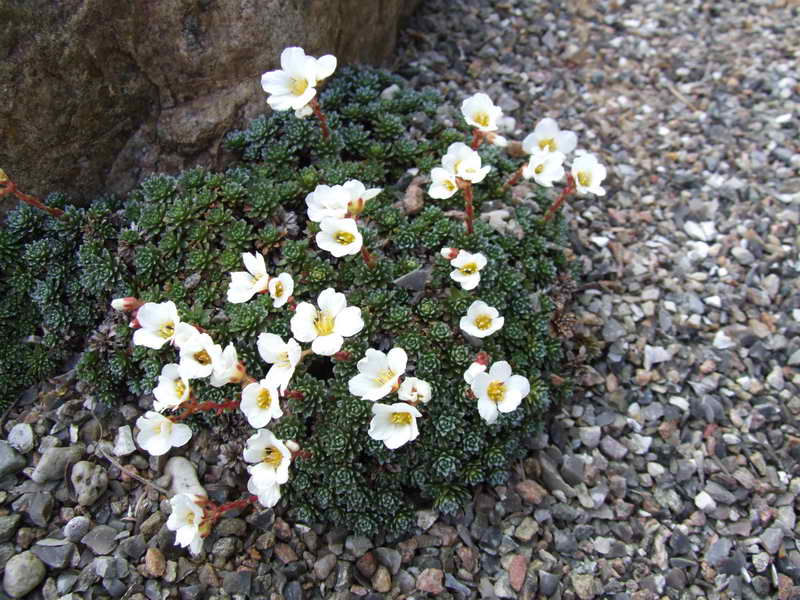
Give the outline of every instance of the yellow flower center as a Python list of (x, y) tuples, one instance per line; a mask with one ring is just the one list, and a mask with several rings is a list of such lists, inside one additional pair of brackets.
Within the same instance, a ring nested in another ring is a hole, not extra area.
[(385, 369), (380, 371), (375, 378), (375, 380), (380, 386), (384, 385), (396, 377), (396, 373), (390, 369)]
[(279, 354), (277, 358), (276, 365), (283, 368), (291, 368), (291, 363), (289, 357), (288, 350)]
[(488, 113), (482, 111), (473, 115), (473, 120), (481, 127), (488, 127), (490, 123), (490, 118)]
[(170, 421), (161, 421), (161, 420), (154, 424), (153, 428), (156, 434), (161, 434), (163, 430), (163, 432), (170, 433), (172, 424)]
[(158, 333), (162, 338), (167, 339), (173, 336), (175, 332), (174, 322), (170, 321), (161, 325), (158, 331)]
[(279, 467), (283, 457), (282, 453), (275, 446), (271, 446), (264, 449), (262, 460), (264, 462), (276, 469)]
[(449, 179), (445, 179), (442, 184), (449, 191), (453, 191), (457, 189), (457, 187), (455, 183)]
[(580, 185), (584, 187), (588, 187), (591, 182), (591, 178), (590, 174), (584, 171), (580, 171), (577, 175), (577, 179)]
[(551, 152), (556, 152), (557, 148), (554, 138), (548, 138), (539, 141), (539, 147), (542, 151), (546, 149)]
[(409, 425), (412, 421), (412, 417), (411, 413), (405, 412), (393, 412), (390, 418), (390, 422), (395, 425)]
[(473, 274), (477, 272), (478, 270), (477, 264), (475, 262), (464, 265), (458, 269), (461, 273), (468, 276)]
[(278, 281), (275, 286), (275, 296), (280, 299), (283, 295), (285, 290), (282, 282)]
[(194, 512), (188, 512), (186, 515), (185, 519), (188, 524), (194, 524), (195, 516)]
[(186, 386), (183, 381), (179, 379), (180, 380), (176, 380), (175, 385), (175, 392), (177, 397), (179, 398), (183, 397), (183, 396), (186, 391)]
[(534, 170), (534, 173), (537, 174), (537, 175), (542, 173), (544, 169), (544, 165), (543, 164), (537, 165)]
[(322, 311), (317, 313), (317, 316), (314, 321), (314, 326), (319, 336), (323, 336), (331, 334), (334, 330), (335, 320), (333, 316), (327, 311)]
[(485, 330), (489, 328), (492, 323), (492, 319), (489, 315), (483, 314), (475, 318), (474, 323), (477, 328), (481, 330)]
[(305, 79), (292, 79), (292, 83), (290, 87), (290, 90), (293, 95), (298, 96), (302, 95), (308, 87), (308, 81)]
[(489, 384), (487, 390), (487, 394), (490, 400), (497, 404), (503, 400), (505, 395), (506, 387), (504, 383), (498, 381), (494, 381)]
[(334, 238), (337, 243), (341, 245), (347, 245), (353, 243), (355, 237), (352, 233), (345, 231), (339, 231), (335, 234)]
[(202, 350), (196, 353), (195, 353), (193, 357), (195, 361), (202, 365), (207, 365), (211, 363), (211, 358), (206, 350)]
[(264, 410), (268, 409), (270, 406), (272, 401), (270, 393), (267, 389), (262, 388), (259, 392), (257, 398), (256, 403), (259, 409)]

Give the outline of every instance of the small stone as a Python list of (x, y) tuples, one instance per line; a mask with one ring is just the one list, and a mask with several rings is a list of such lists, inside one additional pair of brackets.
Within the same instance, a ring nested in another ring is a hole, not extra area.
[(217, 560), (223, 563), (236, 554), (237, 550), (237, 539), (230, 536), (217, 539), (214, 543), (211, 550), (212, 553)]
[(291, 546), (285, 543), (279, 543), (275, 545), (275, 555), (285, 564), (287, 564), (298, 560), (298, 556)]
[(601, 426), (591, 426), (589, 427), (582, 427), (578, 428), (578, 431), (581, 442), (588, 448), (593, 449), (599, 445), (601, 437)]
[(313, 570), (315, 575), (318, 580), (323, 581), (330, 575), (337, 562), (336, 555), (331, 553), (319, 558), (314, 564)]
[(66, 523), (63, 529), (65, 537), (71, 541), (75, 542), (79, 542), (88, 532), (91, 526), (91, 522), (89, 518), (81, 515), (72, 518)]
[(129, 425), (124, 425), (117, 430), (113, 452), (116, 456), (121, 457), (129, 455), (136, 451), (136, 446), (134, 442), (131, 429)]
[(25, 459), (15, 451), (11, 444), (4, 440), (0, 440), (0, 480), (8, 475), (16, 473), (25, 467), (27, 463)]
[(731, 253), (736, 260), (741, 264), (746, 266), (752, 264), (755, 260), (754, 255), (747, 249), (740, 246), (736, 246), (731, 249)]
[(100, 465), (96, 465), (87, 461), (80, 461), (73, 466), (70, 478), (77, 497), (78, 503), (82, 506), (91, 506), (106, 490), (108, 486), (108, 478), (105, 469)]
[(706, 561), (712, 566), (716, 567), (720, 565), (724, 559), (728, 557), (732, 547), (732, 542), (726, 538), (721, 538), (711, 544), (706, 552), (705, 557)]
[(139, 534), (124, 539), (119, 542), (118, 549), (123, 555), (137, 562), (144, 554), (147, 548), (143, 534)]
[(610, 343), (612, 343), (622, 338), (627, 333), (624, 327), (616, 320), (610, 317), (605, 323), (602, 330), (602, 335), (604, 340)]
[(163, 515), (160, 511), (156, 511), (141, 523), (140, 528), (142, 534), (149, 538), (155, 535), (161, 528), (165, 520)]
[(589, 574), (571, 574), (571, 581), (576, 594), (580, 600), (591, 600), (597, 596), (597, 583), (593, 575)]
[[(246, 597), (250, 594), (252, 583), (253, 572), (248, 570), (242, 570), (240, 571), (228, 572), (223, 575), (223, 590), (228, 594), (233, 596)], [(292, 595), (285, 590), (285, 596), (287, 600), (291, 597), (296, 598), (302, 598), (302, 594), (298, 595)]]
[(536, 505), (540, 504), (544, 498), (548, 496), (548, 492), (539, 484), (532, 480), (521, 480), (516, 487), (517, 491), (526, 503)]
[(356, 562), (356, 569), (366, 578), (370, 579), (377, 569), (377, 562), (373, 553), (368, 551), (359, 558)]
[(539, 532), (539, 524), (532, 518), (530, 516), (526, 516), (514, 531), (514, 536), (521, 541), (528, 542)]
[(69, 542), (63, 540), (47, 539), (42, 539), (30, 549), (46, 566), (53, 568), (63, 568), (69, 565), (75, 550), (75, 545)]
[(357, 558), (360, 557), (373, 547), (371, 540), (365, 536), (351, 535), (346, 538), (345, 543), (345, 548)]
[(695, 505), (702, 511), (706, 513), (714, 511), (717, 507), (717, 505), (713, 498), (705, 491), (702, 491), (696, 495), (694, 499)]
[(774, 389), (780, 391), (784, 389), (785, 384), (783, 372), (780, 366), (776, 365), (769, 373), (766, 379), (767, 383)]
[(37, 483), (42, 483), (53, 480), (58, 480), (63, 479), (66, 474), (66, 469), (68, 465), (73, 464), (79, 461), (85, 452), (85, 447), (81, 444), (67, 447), (52, 447), (47, 449), (41, 457), (30, 478)]
[[(32, 450), (34, 446), (34, 435), (32, 427), (26, 423), (17, 423), (10, 431), (7, 438), (8, 443), (15, 449), (24, 454), (26, 454)], [(2, 470), (0, 467), (0, 473)]]
[(396, 575), (400, 570), (402, 558), (400, 552), (391, 548), (381, 547), (374, 550), (375, 555), (379, 563), (387, 567), (392, 575)]
[(149, 547), (146, 552), (145, 557), (145, 566), (149, 574), (153, 577), (162, 577), (166, 568), (166, 563), (165, 558), (161, 550), (156, 547)]
[(6, 564), (3, 579), (3, 585), (6, 593), (13, 598), (21, 598), (33, 590), (44, 580), (46, 573), (46, 569), (42, 561), (31, 552), (27, 551), (12, 557)]
[(692, 221), (685, 221), (683, 229), (690, 237), (703, 242), (708, 242), (713, 240), (716, 236), (715, 226), (713, 221), (708, 221), (699, 223)]
[(9, 541), (13, 538), (19, 525), (21, 519), (21, 515), (17, 513), (18, 514), (12, 514), (0, 517), (0, 543)]
[(388, 569), (382, 565), (377, 568), (371, 580), (371, 584), (374, 590), (379, 593), (386, 593), (391, 590), (392, 584), (391, 576)]
[(164, 474), (171, 478), (171, 485), (170, 490), (173, 495), (184, 493), (197, 495), (203, 497), (209, 497), (206, 491), (200, 484), (195, 467), (191, 462), (184, 458), (179, 456), (174, 456), (169, 459), (164, 467)]
[(718, 349), (728, 349), (736, 346), (737, 344), (733, 339), (728, 336), (724, 330), (719, 330), (715, 335), (713, 342), (713, 346)]
[(760, 536), (760, 540), (765, 550), (771, 554), (776, 554), (782, 545), (783, 537), (783, 530), (779, 527), (775, 526), (766, 529)]
[(440, 594), (444, 590), (443, 585), (443, 579), (444, 575), (442, 569), (432, 568), (426, 568), (417, 576), (416, 583), (416, 588), (421, 591), (436, 595)]
[(41, 492), (28, 495), (29, 499), (26, 511), (28, 517), (32, 523), (40, 527), (46, 527), (49, 521), (54, 505), (54, 501), (53, 496), (49, 493)]
[(463, 598), (468, 598), (472, 595), (472, 590), (457, 579), (450, 573), (445, 573), (445, 587), (453, 591), (458, 594)]
[(538, 570), (539, 584), (539, 592), (546, 597), (552, 596), (556, 591), (560, 582), (560, 576), (543, 570)]
[(93, 563), (94, 570), (97, 576), (101, 578), (112, 578), (117, 576), (116, 563), (114, 558), (106, 556), (101, 556), (94, 559)]
[(438, 518), (438, 512), (433, 510), (418, 510), (417, 513), (417, 526), (424, 531), (426, 531), (431, 528)]
[(647, 453), (651, 446), (653, 438), (649, 436), (643, 436), (632, 432), (628, 439), (629, 445), (632, 452), (637, 455), (642, 455)]
[(510, 585), (516, 592), (520, 591), (524, 583), (527, 571), (528, 560), (523, 555), (518, 554), (514, 555), (508, 568), (509, 580)]
[(765, 552), (760, 552), (753, 555), (752, 560), (754, 568), (758, 573), (763, 573), (768, 567), (771, 562), (770, 555)]
[(82, 538), (81, 542), (88, 547), (97, 555), (105, 555), (111, 553), (116, 544), (116, 539), (117, 531), (111, 527), (106, 525), (98, 525)]
[(625, 457), (628, 452), (628, 449), (616, 440), (608, 435), (602, 438), (600, 445), (602, 450), (606, 455), (615, 460), (620, 460)]

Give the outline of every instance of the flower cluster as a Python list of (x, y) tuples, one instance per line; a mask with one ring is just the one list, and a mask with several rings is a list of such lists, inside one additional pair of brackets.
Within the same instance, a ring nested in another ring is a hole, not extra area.
[(333, 55), (326, 55), (317, 59), (311, 56), (307, 56), (301, 47), (290, 47), (283, 50), (280, 59), (281, 69), (267, 72), (261, 76), (261, 84), (264, 91), (269, 94), (268, 103), (274, 110), (282, 111), (292, 109), (300, 119), (311, 114), (310, 103), (315, 100), (318, 84), (331, 75), (336, 70), (337, 60)]

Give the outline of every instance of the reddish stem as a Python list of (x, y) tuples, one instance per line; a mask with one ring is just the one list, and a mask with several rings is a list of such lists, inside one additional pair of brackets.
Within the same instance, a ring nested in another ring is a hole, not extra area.
[(483, 141), (484, 135), (479, 129), (475, 128), (473, 131), (473, 138), (471, 144), (471, 149), (476, 151)]
[(503, 186), (500, 193), (504, 193), (510, 188), (514, 185), (519, 182), (520, 178), (522, 177), (523, 167), (521, 167), (515, 171), (509, 179)]
[(463, 189), (465, 201), (466, 223), (468, 235), (474, 232), (473, 228), (474, 211), (473, 204), (473, 195), (471, 182), (467, 181)]
[(240, 400), (231, 400), (220, 403), (212, 402), (201, 402), (191, 401), (185, 406), (184, 410), (180, 414), (169, 417), (172, 422), (179, 422), (198, 412), (210, 411), (214, 410), (219, 415), (225, 410), (238, 408), (240, 404)]
[(14, 195), (18, 199), (36, 208), (46, 212), (55, 217), (60, 217), (65, 213), (58, 208), (48, 207), (37, 198), (19, 191), (15, 183), (9, 179), (0, 183), (0, 197), (10, 194)]
[(361, 250), (361, 255), (367, 267), (371, 269), (375, 267), (376, 261), (374, 257), (363, 244)]
[(558, 198), (548, 209), (545, 214), (544, 219), (545, 222), (549, 221), (558, 211), (564, 203), (575, 191), (575, 182), (573, 177), (571, 174), (567, 174), (567, 184)]
[(319, 120), (324, 140), (328, 140), (330, 137), (330, 133), (327, 122), (327, 118), (322, 111), (316, 96), (311, 100), (311, 106), (314, 113), (318, 120)]

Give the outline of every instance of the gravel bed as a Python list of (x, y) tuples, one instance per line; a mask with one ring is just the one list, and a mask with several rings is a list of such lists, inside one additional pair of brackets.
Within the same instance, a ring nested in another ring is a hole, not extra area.
[[(800, 260), (797, 253), (800, 212), (800, 87), (797, 76), (800, 11), (796, 2), (691, 2), (426, 0), (402, 36), (396, 67), (418, 87), (436, 86), (455, 107), (472, 92), (485, 91), (505, 108), (507, 135), (520, 140), (544, 116), (554, 117), (609, 168), (606, 197), (571, 200), (566, 210), (574, 226), (573, 245), (589, 276), (576, 298), (577, 334), (595, 339), (599, 355), (579, 373), (579, 391), (572, 403), (557, 408), (547, 430), (532, 443), (533, 457), (516, 466), (508, 485), (479, 491), (465, 514), (455, 519), (420, 510), (415, 535), (399, 543), (354, 536), (336, 528), (292, 526), (271, 511), (247, 512), (222, 520), (196, 559), (176, 547), (165, 524), (169, 505), (156, 487), (169, 487), (164, 461), (135, 450), (127, 430), (149, 401), (105, 413), (85, 409), (68, 373), (44, 393), (26, 395), (9, 416), (0, 446), (0, 563), (6, 595), (49, 600), (110, 597), (143, 600), (218, 598), (320, 599), (449, 598), (593, 599), (800, 598), (800, 424)], [(189, 452), (212, 499), (224, 500), (235, 481), (236, 443), (199, 436)], [(442, 110), (442, 118), (458, 118), (454, 110)]]

